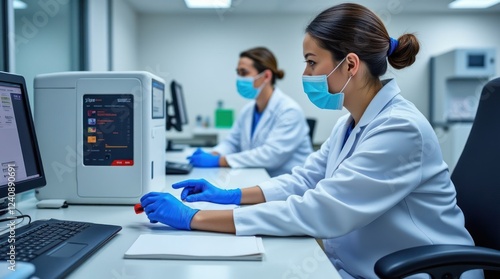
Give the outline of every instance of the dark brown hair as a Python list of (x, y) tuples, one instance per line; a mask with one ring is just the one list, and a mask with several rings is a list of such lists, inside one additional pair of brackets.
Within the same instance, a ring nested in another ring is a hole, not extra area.
[(348, 53), (355, 53), (360, 59), (366, 63), (372, 76), (377, 78), (386, 73), (387, 67), (387, 62), (396, 69), (402, 69), (414, 63), (417, 54), (419, 50), (419, 43), (416, 37), (412, 34), (404, 34), (398, 38), (398, 45), (392, 53), (388, 56), (388, 51), (390, 47), (390, 37), (382, 21), (371, 11), (362, 5), (350, 3), (346, 3), (337, 5), (323, 11), (307, 26), (306, 32), (316, 40), (321, 47), (331, 52), (334, 59), (339, 60), (343, 59)]
[(271, 51), (264, 47), (256, 47), (251, 49), (244, 51), (240, 53), (240, 58), (245, 57), (249, 58), (253, 61), (253, 65), (257, 70), (260, 73), (267, 69), (271, 70), (273, 74), (272, 80), (271, 82), (274, 86), (276, 78), (281, 79), (284, 77), (284, 71), (278, 68), (277, 61), (275, 57)]

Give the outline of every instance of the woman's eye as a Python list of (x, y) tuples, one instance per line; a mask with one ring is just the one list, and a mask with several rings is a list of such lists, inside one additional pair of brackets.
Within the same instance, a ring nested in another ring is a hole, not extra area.
[(307, 60), (305, 61), (308, 65), (309, 66), (314, 66), (315, 64), (315, 62), (311, 60)]

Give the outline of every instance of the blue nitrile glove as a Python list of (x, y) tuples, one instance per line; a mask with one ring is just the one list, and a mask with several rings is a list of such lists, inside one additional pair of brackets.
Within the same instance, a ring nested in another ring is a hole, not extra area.
[(204, 153), (205, 153), (201, 148), (197, 148), (193, 153), (192, 155), (198, 155)]
[(184, 188), (181, 194), (181, 199), (188, 202), (205, 201), (222, 204), (235, 204), (239, 205), (241, 202), (241, 189), (221, 189), (211, 184), (204, 179), (190, 179), (173, 184), (172, 187), (175, 189)]
[(177, 229), (191, 230), (191, 221), (193, 217), (199, 210), (191, 208), (185, 205), (175, 197), (168, 193), (151, 192), (141, 197), (141, 204), (151, 223), (155, 223), (159, 222), (168, 225)]
[(191, 164), (195, 167), (219, 167), (219, 163), (220, 155), (216, 155), (205, 152), (201, 149), (199, 148), (190, 156), (186, 158), (189, 159), (190, 164)]

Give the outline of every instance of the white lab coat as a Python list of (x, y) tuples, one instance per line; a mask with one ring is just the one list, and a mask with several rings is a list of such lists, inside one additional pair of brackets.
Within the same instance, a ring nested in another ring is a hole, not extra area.
[(255, 100), (245, 105), (242, 110), (228, 137), (212, 149), (225, 156), (228, 163), (232, 168), (253, 167), (264, 167), (271, 177), (286, 173), (290, 173), (292, 168), (303, 164), (308, 155), (312, 153), (312, 146), (308, 134), (309, 128), (302, 110), (296, 102), (276, 87), (255, 129), (253, 136), (251, 138), (251, 131), (255, 102)]
[(350, 115), (343, 116), (336, 124), (330, 136), (318, 151), (308, 157), (304, 166), (294, 168), (291, 174), (280, 176), (260, 184), (267, 202), (258, 205), (238, 208), (233, 211), (237, 235), (277, 235), (281, 236), (308, 235), (323, 239), (325, 250), (335, 267), (347, 276), (358, 278), (377, 278), (374, 272), (374, 264), (381, 257), (397, 250), (414, 246), (443, 243), (473, 245), (472, 238), (464, 227), (464, 217), (456, 203), (454, 186), (451, 181), (447, 165), (443, 161), (437, 138), (426, 118), (408, 101), (401, 96), (399, 88), (394, 80), (384, 81), (384, 86), (369, 105), (342, 148), (342, 144), (346, 130), (352, 120)]

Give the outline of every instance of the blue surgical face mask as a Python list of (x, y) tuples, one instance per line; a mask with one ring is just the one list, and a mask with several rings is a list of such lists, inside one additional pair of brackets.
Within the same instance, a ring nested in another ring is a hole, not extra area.
[(264, 72), (261, 73), (254, 77), (246, 77), (238, 76), (236, 82), (237, 90), (239, 94), (243, 97), (247, 99), (253, 99), (257, 98), (257, 97), (263, 88), (265, 84), (264, 82), (259, 88), (254, 88), (253, 84), (255, 80), (261, 77), (264, 73)]
[(319, 108), (324, 109), (337, 110), (341, 110), (343, 106), (344, 96), (343, 91), (349, 82), (352, 77), (351, 75), (343, 87), (340, 92), (334, 93), (330, 93), (328, 89), (328, 83), (327, 78), (343, 63), (346, 58), (345, 58), (327, 75), (303, 76), (302, 79), (304, 91), (307, 95), (310, 101)]

